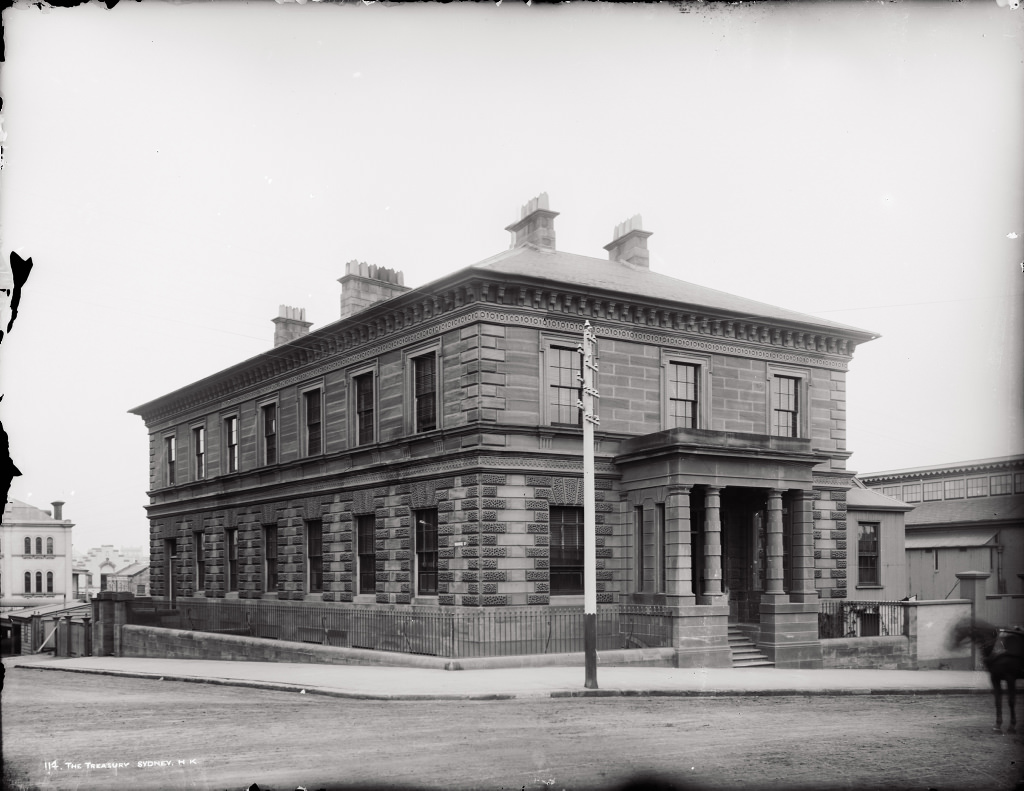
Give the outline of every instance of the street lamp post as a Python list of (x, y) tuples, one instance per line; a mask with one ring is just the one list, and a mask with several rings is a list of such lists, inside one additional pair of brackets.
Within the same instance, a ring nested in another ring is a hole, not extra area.
[(582, 412), (583, 438), (584, 520), (584, 638), (585, 660), (585, 688), (597, 689), (596, 620), (597, 616), (596, 587), (596, 546), (594, 428), (599, 422), (595, 400), (600, 396), (593, 385), (597, 367), (594, 361), (596, 346), (595, 334), (588, 320), (584, 326), (583, 339), (577, 350), (582, 355), (581, 396), (578, 405)]

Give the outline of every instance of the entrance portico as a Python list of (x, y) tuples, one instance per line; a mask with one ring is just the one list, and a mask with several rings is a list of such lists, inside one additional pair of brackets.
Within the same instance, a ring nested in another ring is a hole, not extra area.
[(675, 429), (626, 441), (616, 462), (622, 472), (622, 486), (630, 502), (664, 502), (663, 580), (635, 588), (630, 600), (662, 603), (673, 608), (677, 623), (675, 644), (678, 666), (731, 666), (728, 624), (738, 624), (779, 667), (821, 667), (821, 654), (817, 636), (817, 594), (814, 584), (812, 509), (813, 500), (812, 469), (826, 459), (812, 452), (809, 440), (687, 429)]

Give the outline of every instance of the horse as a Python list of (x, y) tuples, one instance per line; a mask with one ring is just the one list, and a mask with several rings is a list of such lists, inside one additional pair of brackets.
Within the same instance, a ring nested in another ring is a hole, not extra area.
[(1016, 733), (1015, 697), (1017, 679), (1024, 679), (1024, 629), (1018, 626), (1011, 628), (999, 628), (977, 619), (964, 619), (953, 628), (950, 641), (953, 646), (958, 646), (969, 640), (981, 648), (984, 666), (990, 676), (995, 700), (996, 718), (995, 732), (1002, 732), (1002, 684), (1005, 680), (1010, 718), (1008, 734)]

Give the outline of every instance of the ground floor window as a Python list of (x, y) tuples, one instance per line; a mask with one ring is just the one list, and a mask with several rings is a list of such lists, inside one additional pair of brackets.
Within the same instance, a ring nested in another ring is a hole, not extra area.
[(356, 516), (356, 537), (358, 568), (358, 586), (357, 590), (359, 594), (375, 594), (376, 586), (375, 524), (375, 516), (370, 514)]
[(415, 511), (416, 529), (415, 543), (416, 573), (416, 595), (438, 595), (437, 581), (438, 557), (437, 528), (438, 522), (436, 508)]
[(858, 584), (863, 585), (879, 585), (879, 573), (878, 532), (879, 527), (878, 523), (860, 523), (858, 530)]
[(578, 507), (568, 507), (552, 506), (550, 510), (550, 595), (561, 595), (580, 594), (584, 592), (583, 578), (584, 568), (583, 509)]

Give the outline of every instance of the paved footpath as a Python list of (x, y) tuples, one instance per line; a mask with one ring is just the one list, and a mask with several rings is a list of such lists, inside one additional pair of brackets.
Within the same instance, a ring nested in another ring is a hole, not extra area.
[(824, 670), (800, 670), (765, 668), (721, 669), (680, 669), (661, 667), (597, 667), (598, 690), (584, 689), (584, 667), (522, 667), (450, 671), (423, 668), (173, 659), (101, 657), (56, 658), (46, 655), (4, 657), (5, 672), (62, 671), (208, 683), (292, 691), (364, 699), (483, 699), (533, 697), (616, 696), (841, 695), (866, 694), (972, 694), (992, 691), (987, 673), (970, 671)]

